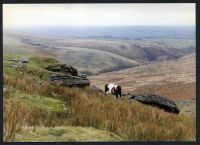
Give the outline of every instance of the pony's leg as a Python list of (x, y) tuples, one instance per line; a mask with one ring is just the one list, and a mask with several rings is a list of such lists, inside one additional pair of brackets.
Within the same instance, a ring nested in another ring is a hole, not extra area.
[(117, 86), (117, 95), (118, 93), (121, 99), (121, 87), (119, 86)]
[(116, 92), (116, 97), (118, 100), (118, 94)]

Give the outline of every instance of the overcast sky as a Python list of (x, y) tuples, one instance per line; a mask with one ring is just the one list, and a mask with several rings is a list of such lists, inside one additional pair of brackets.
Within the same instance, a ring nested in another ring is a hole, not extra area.
[(3, 27), (8, 28), (40, 26), (74, 26), (78, 25), (91, 26), (100, 26), (123, 25), (170, 25), (195, 26), (195, 4), (161, 4), (3, 4)]

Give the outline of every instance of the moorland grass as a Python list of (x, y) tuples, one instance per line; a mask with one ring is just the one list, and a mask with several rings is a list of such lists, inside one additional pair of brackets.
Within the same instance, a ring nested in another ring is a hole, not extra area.
[[(65, 104), (66, 105), (71, 108), (70, 115), (63, 115), (63, 117), (60, 125), (67, 124), (74, 126), (95, 127), (95, 128), (108, 130), (115, 133), (121, 137), (125, 140), (143, 141), (156, 140), (195, 140), (195, 131), (196, 125), (195, 118), (195, 114), (187, 115), (183, 114), (177, 115), (168, 113), (158, 109), (147, 106), (141, 104), (136, 102), (124, 99), (116, 99), (112, 96), (106, 96), (95, 92), (89, 89), (90, 88), (82, 89), (66, 88), (58, 86), (53, 86), (48, 84), (44, 84), (39, 88), (35, 85), (27, 83), (31, 81), (22, 78), (18, 81), (10, 82), (8, 76), (4, 83), (15, 86), (19, 89), (28, 93), (36, 93), (47, 96), (52, 97), (51, 93), (56, 93)], [(57, 124), (52, 119), (51, 123), (45, 125), (58, 124)], [(38, 113), (35, 111), (36, 115)]]
[[(106, 130), (116, 134), (126, 141), (130, 140), (131, 141), (183, 141), (196, 140), (196, 117), (194, 113), (190, 114), (179, 114), (179, 115), (168, 113), (162, 110), (141, 104), (137, 102), (128, 100), (124, 98), (120, 99), (115, 99), (115, 97), (95, 92), (88, 87), (83, 89), (62, 87), (58, 85), (51, 85), (47, 82), (39, 84), (37, 80), (30, 76), (28, 77), (23, 75), (19, 76), (13, 76), (4, 72), (3, 80), (4, 86), (8, 86), (17, 90), (18, 92), (13, 98), (21, 99), (24, 101), (16, 101), (10, 97), (11, 93), (4, 91), (4, 110), (3, 114), (4, 120), (4, 141), (14, 141), (17, 133), (25, 126), (33, 126), (35, 131), (37, 130), (37, 126), (44, 126), (48, 127), (57, 126), (72, 126), (93, 127), (97, 129)], [(57, 111), (53, 110), (47, 111), (49, 107), (54, 107), (59, 101), (55, 102), (50, 99), (60, 100), (70, 110), (66, 111)], [(24, 94), (27, 97), (23, 97)], [(45, 106), (43, 107), (39, 107), (37, 106)], [(52, 103), (47, 103), (49, 101)], [(42, 102), (40, 99), (41, 96)]]

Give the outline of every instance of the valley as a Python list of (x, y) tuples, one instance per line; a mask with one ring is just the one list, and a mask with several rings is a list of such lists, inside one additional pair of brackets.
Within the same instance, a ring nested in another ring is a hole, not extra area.
[[(147, 38), (139, 39), (134, 38), (126, 40), (115, 38), (110, 38), (104, 37), (100, 39), (94, 38), (64, 37), (60, 37), (40, 35), (35, 35), (27, 33), (19, 32), (5, 32), (4, 40), (5, 54), (13, 52), (18, 54), (28, 52), (34, 53), (40, 55), (49, 55), (54, 57), (62, 63), (66, 63), (74, 66), (81, 71), (86, 73), (88, 75), (97, 74), (125, 69), (148, 64), (154, 62), (165, 60), (173, 60), (179, 58), (183, 56), (191, 53), (195, 53), (195, 43), (194, 39), (190, 38), (170, 39), (169, 38), (163, 39), (145, 39)], [(24, 46), (26, 48), (24, 51)], [(18, 48), (16, 51), (16, 47)]]

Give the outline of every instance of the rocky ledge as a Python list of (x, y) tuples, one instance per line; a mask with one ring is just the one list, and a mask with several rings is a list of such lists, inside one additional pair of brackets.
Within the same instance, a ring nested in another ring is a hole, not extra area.
[(47, 66), (46, 69), (53, 72), (55, 73), (50, 77), (50, 83), (53, 84), (57, 84), (68, 87), (81, 87), (79, 88), (85, 87), (90, 85), (90, 82), (86, 76), (82, 75), (82, 73), (78, 72), (79, 71), (71, 66), (64, 64), (55, 64)]

